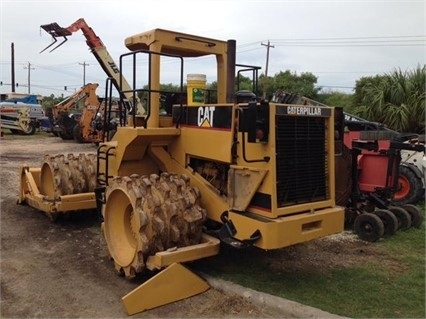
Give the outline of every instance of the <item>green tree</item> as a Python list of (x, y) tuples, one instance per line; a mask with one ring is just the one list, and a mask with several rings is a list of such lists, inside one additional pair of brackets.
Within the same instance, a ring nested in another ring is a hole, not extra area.
[[(235, 79), (235, 90), (244, 90), (253, 91), (253, 82), (251, 78), (249, 77), (244, 76), (240, 74), (238, 78), (237, 76)], [(252, 92), (255, 93), (257, 92)]]
[(326, 92), (322, 92), (318, 94), (318, 96), (317, 101), (332, 107), (342, 107), (346, 112), (351, 113), (353, 112), (354, 106), (354, 94), (349, 94), (336, 91), (330, 91)]
[[(252, 91), (253, 89), (253, 80), (249, 77), (244, 76), (240, 74), (240, 76), (239, 77), (235, 77), (235, 83), (234, 92), (236, 92), (239, 90), (245, 90)], [(217, 101), (217, 81), (213, 81), (207, 85), (207, 101), (210, 103), (216, 103)], [(258, 94), (258, 92), (254, 92), (252, 93)]]
[(42, 105), (45, 110), (48, 108), (50, 108), (62, 101), (65, 99), (62, 97), (55, 97), (54, 93), (49, 96), (44, 96), (42, 101)]
[(296, 72), (292, 72), (287, 70), (275, 74), (273, 78), (269, 81), (268, 87), (267, 96), (271, 96), (275, 92), (280, 89), (287, 92), (296, 93), (312, 99), (316, 99), (319, 92), (322, 88), (316, 87), (316, 85), (318, 78), (310, 72), (302, 72), (299, 76)]
[(425, 104), (426, 95), (425, 91), (426, 85), (426, 66), (418, 66), (416, 69), (403, 72), (399, 69), (384, 75), (379, 78), (375, 77), (372, 81), (366, 81), (362, 86), (362, 94), (361, 104), (356, 110), (356, 114), (368, 120), (374, 121), (382, 123), (391, 129), (401, 132), (425, 133)]
[(354, 104), (357, 106), (361, 106), (363, 103), (363, 99), (366, 92), (370, 86), (375, 85), (379, 85), (379, 84), (383, 79), (383, 75), (377, 75), (373, 76), (367, 77), (362, 77), (358, 80), (356, 82), (354, 96)]

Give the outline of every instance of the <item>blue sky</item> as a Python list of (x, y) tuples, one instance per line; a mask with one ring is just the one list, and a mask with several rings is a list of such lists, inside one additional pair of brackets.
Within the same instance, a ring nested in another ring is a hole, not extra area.
[[(86, 82), (100, 83), (98, 94), (102, 94), (106, 76), (93, 56), (89, 51), (81, 32), (77, 32), (62, 46), (52, 53), (38, 53), (52, 41), (39, 25), (55, 22), (64, 27), (83, 17), (102, 40), (117, 63), (121, 53), (129, 52), (124, 45), (124, 39), (129, 36), (156, 28), (162, 28), (224, 40), (233, 39), (237, 40), (237, 63), (261, 66), (264, 73), (266, 60), (266, 47), (261, 43), (271, 43), (268, 71), (268, 75), (287, 70), (298, 73), (311, 72), (318, 77), (318, 86), (322, 86), (324, 90), (338, 90), (350, 93), (358, 78), (391, 72), (397, 68), (408, 70), (425, 64), (426, 40), (426, 21), (425, 1), (363, 1), (359, 0), (321, 1), (291, 1), (211, 0), (197, 1), (187, 0), (175, 1), (157, 0), (133, 1), (129, 0), (113, 1), (60, 1), (0, 0), (0, 31), (1, 45), (0, 68), (0, 93), (10, 92), (11, 72), (11, 43), (14, 42), (16, 82), (20, 84), (16, 92), (28, 93), (28, 75), (30, 75), (30, 89), (32, 94), (67, 96), (83, 85), (83, 64), (86, 64)], [(185, 73), (205, 73), (209, 83), (215, 80), (215, 69), (194, 61), (185, 65)], [(171, 83), (173, 79), (164, 78), (162, 82)]]

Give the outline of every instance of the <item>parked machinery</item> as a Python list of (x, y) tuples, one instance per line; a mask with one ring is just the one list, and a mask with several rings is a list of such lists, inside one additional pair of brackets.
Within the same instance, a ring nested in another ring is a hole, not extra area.
[[(94, 143), (98, 143), (102, 141), (104, 130), (102, 115), (104, 112), (104, 106), (99, 99), (96, 93), (98, 84), (94, 83), (90, 83), (85, 85), (73, 94), (64, 100), (53, 106), (52, 111), (53, 129), (53, 133), (65, 140), (74, 140), (80, 143), (88, 142)], [(110, 121), (105, 123), (111, 131), (115, 128), (114, 122)]]
[[(47, 116), (46, 116), (42, 106), (38, 102), (36, 96), (32, 95), (27, 95), (29, 96), (18, 98), (12, 98), (6, 99), (0, 102), (0, 109), (2, 121), (2, 126), (5, 128), (9, 128), (13, 134), (33, 135), (39, 129), (45, 131), (50, 131), (51, 126)], [(28, 114), (29, 120), (28, 125), (26, 124), (24, 129), (19, 123), (20, 122), (19, 118), (22, 117), (22, 113)]]
[(425, 159), (425, 152), (419, 150), (422, 144), (424, 149), (425, 142), (424, 135), (416, 139), (411, 140), (406, 143), (415, 144), (417, 149), (401, 150), (401, 163), (399, 169), (398, 189), (396, 191), (394, 195), (393, 201), (398, 204), (416, 204), (425, 199), (425, 176), (426, 172), (422, 163)]
[(353, 224), (354, 229), (361, 239), (374, 242), (383, 236), (393, 235), (399, 228), (403, 230), (412, 227), (420, 227), (424, 219), (423, 215), (415, 205), (411, 204), (397, 203), (394, 199), (395, 194), (400, 190), (400, 182), (399, 173), (401, 169), (401, 152), (410, 151), (424, 152), (424, 146), (407, 142), (419, 137), (415, 134), (405, 134), (385, 129), (382, 125), (360, 119), (352, 115), (345, 113), (343, 122), (344, 128), (344, 144), (346, 149), (350, 150), (351, 162), (351, 193), (349, 197), (341, 197), (341, 201), (347, 202), (346, 219), (349, 224)]
[(11, 107), (7, 104), (0, 103), (0, 113), (1, 121), (0, 123), (1, 129), (9, 129), (12, 133), (16, 134), (20, 134), (31, 135), (35, 133), (35, 128), (32, 121), (30, 117), (30, 109), (27, 107), (22, 107), (18, 108), (14, 107)]
[[(399, 205), (410, 204), (416, 204), (424, 198), (425, 194), (424, 172), (421, 164), (422, 159), (425, 155), (424, 140), (424, 136), (419, 136), (416, 134), (408, 134), (405, 143), (410, 145), (402, 145), (398, 146), (401, 157), (398, 178), (398, 182), (393, 192), (392, 202)], [(369, 139), (390, 140), (399, 133), (389, 129), (379, 123), (371, 122), (348, 113), (345, 113), (345, 120), (350, 123), (351, 131), (357, 131), (361, 133), (350, 133), (353, 134), (360, 134), (365, 138)]]
[[(395, 202), (393, 197), (400, 189), (399, 177), (401, 156), (402, 151), (424, 153), (424, 145), (406, 142), (417, 138), (417, 134), (400, 134), (394, 131), (384, 129), (382, 125), (364, 120), (344, 112), (342, 108), (335, 108), (336, 145), (336, 202), (345, 207), (345, 219), (347, 226), (352, 227), (361, 239), (369, 241), (376, 241), (385, 235), (392, 235), (399, 229), (407, 229), (411, 227), (420, 227), (424, 218), (420, 211), (415, 205)], [(325, 106), (320, 103), (299, 95), (279, 91), (274, 94), (273, 100), (281, 102)]]
[[(73, 167), (87, 161), (87, 157), (48, 157), (41, 168), (22, 167), (19, 203), (26, 203), (49, 214), (98, 207), (103, 219), (102, 229), (111, 257), (118, 272), (130, 278), (147, 269), (165, 269), (123, 298), (127, 311), (131, 314), (199, 293), (207, 289), (206, 284), (179, 263), (218, 254), (219, 240), (238, 248), (253, 246), (267, 250), (281, 248), (341, 232), (344, 225), (344, 208), (335, 205), (334, 148), (334, 109), (329, 107), (249, 100), (242, 103), (234, 93), (236, 44), (234, 40), (224, 41), (160, 29), (156, 29), (126, 38), (125, 45), (132, 51), (121, 56), (119, 71), (129, 61), (135, 83), (149, 83), (148, 89), (136, 86), (123, 90), (121, 75), (118, 80), (122, 99), (134, 100), (142, 92), (148, 94), (146, 118), (139, 127), (135, 112), (120, 114), (130, 118), (127, 125), (119, 125), (113, 138), (100, 143), (97, 151), (95, 189), (86, 187), (93, 184), (93, 170), (85, 164), (79, 165), (88, 172), (74, 172)], [(208, 56), (216, 56), (217, 68), (217, 101), (208, 105), (201, 100), (194, 101), (194, 89), (203, 90), (202, 86), (188, 89), (188, 104), (182, 104), (184, 59)], [(181, 70), (179, 75), (181, 91), (175, 102), (167, 104), (165, 112), (160, 114), (160, 62), (165, 57), (176, 60)], [(165, 282), (180, 285), (178, 289), (162, 290)], [(136, 61), (147, 61), (148, 65), (132, 64)], [(148, 79), (137, 79), (144, 74)], [(63, 181), (67, 175), (67, 186)]]

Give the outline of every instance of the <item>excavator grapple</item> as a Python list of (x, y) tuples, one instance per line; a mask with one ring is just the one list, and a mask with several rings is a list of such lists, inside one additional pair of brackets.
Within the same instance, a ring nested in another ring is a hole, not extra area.
[(63, 37), (63, 41), (61, 42), (55, 47), (50, 50), (50, 52), (54, 51), (56, 49), (67, 41), (67, 36), (70, 36), (72, 33), (68, 30), (65, 28), (60, 27), (57, 23), (53, 23), (49, 24), (43, 25), (40, 27), (46, 31), (46, 32), (52, 36), (53, 42), (41, 51), (39, 52), (41, 53), (45, 51), (52, 46), (56, 44), (57, 40), (57, 38), (62, 37)]
[(52, 37), (53, 42), (40, 52), (41, 53), (57, 43), (58, 38), (62, 37), (63, 41), (61, 42), (48, 52), (54, 51), (68, 40), (67, 37), (78, 31), (82, 31), (89, 49), (99, 63), (114, 86), (125, 101), (123, 104), (130, 110), (136, 110), (136, 117), (139, 121), (143, 121), (142, 115), (146, 113), (142, 105), (138, 96), (132, 96), (130, 93), (130, 86), (127, 81), (120, 72), (115, 62), (109, 53), (106, 47), (100, 38), (96, 34), (93, 30), (82, 17), (69, 26), (64, 28), (56, 22), (40, 26)]

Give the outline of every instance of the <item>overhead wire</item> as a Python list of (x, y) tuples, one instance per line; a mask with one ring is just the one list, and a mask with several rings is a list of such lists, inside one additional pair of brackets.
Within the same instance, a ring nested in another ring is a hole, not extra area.
[[(422, 46), (426, 46), (426, 35), (394, 35), (390, 36), (365, 36), (343, 37), (304, 38), (286, 38), (268, 39), (274, 46), (281, 47), (399, 47)], [(39, 64), (31, 64), (37, 68), (53, 72), (65, 74), (77, 78), (81, 78), (81, 73), (70, 71), (64, 69), (75, 67), (79, 62), (69, 62), (65, 63), (51, 65)], [(266, 40), (249, 42), (237, 45), (237, 52), (240, 54), (264, 49), (259, 45)], [(15, 63), (19, 65), (26, 66), (29, 61), (16, 61)], [(334, 73), (329, 70), (315, 73)], [(98, 61), (91, 60), (92, 65), (97, 65)], [(355, 73), (346, 71), (333, 72), (336, 73)], [(10, 64), (10, 61), (3, 61), (0, 64)], [(58, 86), (46, 86), (46, 88), (53, 89)], [(129, 61), (123, 61), (123, 65), (129, 64)], [(164, 63), (174, 63), (174, 61), (167, 61)], [(66, 84), (69, 89), (74, 86)], [(89, 77), (93, 79), (97, 77)], [(208, 58), (206, 56), (202, 58)], [(141, 63), (144, 61), (138, 61)], [(362, 73), (358, 71), (357, 73)]]

